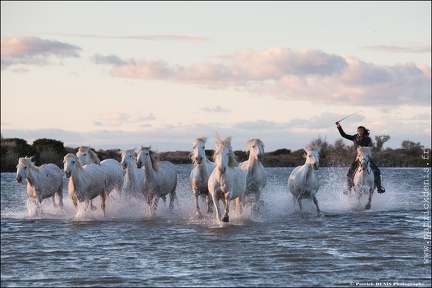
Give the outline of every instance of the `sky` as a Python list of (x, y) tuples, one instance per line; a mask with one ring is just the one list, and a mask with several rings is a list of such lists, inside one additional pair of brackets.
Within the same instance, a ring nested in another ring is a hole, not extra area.
[(62, 141), (66, 147), (90, 146), (96, 149), (131, 149), (142, 146), (150, 146), (159, 152), (192, 150), (192, 141), (199, 136), (208, 137), (206, 149), (214, 149), (216, 132), (223, 138), (232, 137), (233, 150), (245, 150), (248, 139), (260, 138), (264, 143), (266, 152), (285, 148), (295, 151), (320, 138), (331, 144), (341, 138), (334, 122), (353, 114), (340, 123), (347, 134), (355, 134), (360, 124), (370, 130), (373, 143), (376, 136), (389, 135), (390, 139), (383, 148), (399, 149), (403, 141), (411, 141), (431, 148), (431, 1), (387, 2), (315, 2), (311, 1), (205, 2), (124, 1), (118, 2), (37, 2), (1, 1), (1, 133), (3, 138), (22, 138), (30, 144), (35, 140), (44, 138)]

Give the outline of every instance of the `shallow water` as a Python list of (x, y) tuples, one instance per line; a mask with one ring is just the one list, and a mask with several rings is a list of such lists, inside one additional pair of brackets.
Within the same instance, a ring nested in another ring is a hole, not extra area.
[(321, 186), (317, 196), (322, 213), (319, 217), (311, 200), (304, 200), (303, 211), (294, 206), (292, 196), (287, 191), (287, 179), (293, 168), (267, 168), (268, 183), (263, 195), (265, 208), (261, 215), (256, 215), (247, 210), (239, 215), (231, 210), (230, 223), (221, 225), (212, 214), (200, 220), (196, 218), (188, 176), (192, 165), (175, 165), (179, 173), (177, 190), (178, 204), (172, 213), (162, 201), (156, 217), (149, 217), (147, 205), (140, 198), (125, 199), (114, 193), (107, 202), (106, 219), (101, 216), (99, 199), (94, 200), (97, 211), (86, 211), (81, 207), (76, 211), (67, 194), (67, 180), (64, 179), (64, 210), (53, 207), (51, 199), (44, 200), (41, 213), (26, 197), (25, 184), (16, 182), (14, 173), (1, 173), (1, 287), (20, 286), (103, 286), (107, 287), (154, 286), (248, 286), (262, 287), (323, 286), (412, 286), (429, 287), (431, 283), (430, 252), (430, 195), (425, 194), (424, 177), (431, 177), (421, 168), (381, 168), (386, 194), (374, 194), (371, 209), (365, 212), (355, 198), (350, 198), (342, 193), (345, 183), (346, 168), (319, 168)]

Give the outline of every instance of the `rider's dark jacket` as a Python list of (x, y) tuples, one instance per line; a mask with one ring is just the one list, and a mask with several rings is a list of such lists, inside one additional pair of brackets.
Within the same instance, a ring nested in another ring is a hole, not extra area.
[(347, 139), (353, 141), (355, 148), (359, 147), (372, 147), (373, 145), (371, 138), (367, 137), (361, 137), (357, 134), (351, 135), (346, 134), (343, 130), (341, 126), (337, 127), (337, 128), (339, 132), (342, 137)]

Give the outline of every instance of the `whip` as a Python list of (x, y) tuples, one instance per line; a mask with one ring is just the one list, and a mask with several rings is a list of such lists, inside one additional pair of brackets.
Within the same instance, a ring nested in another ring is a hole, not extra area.
[(359, 111), (358, 111), (347, 116), (337, 121), (337, 122), (335, 123), (340, 122), (344, 120), (349, 117), (359, 113), (363, 111), (361, 110)]

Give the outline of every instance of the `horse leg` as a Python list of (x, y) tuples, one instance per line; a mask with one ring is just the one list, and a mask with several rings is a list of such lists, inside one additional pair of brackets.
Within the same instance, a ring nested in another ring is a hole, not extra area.
[(201, 217), (200, 209), (199, 206), (199, 202), (198, 204), (199, 200), (199, 192), (197, 187), (194, 187), (193, 191), (193, 195), (195, 203), (196, 212), (196, 216), (199, 220)]
[(220, 220), (221, 216), (219, 205), (219, 200), (216, 195), (212, 195), (212, 198), (215, 209), (216, 214), (216, 218), (218, 221), (222, 221)]
[(53, 206), (56, 207), (57, 207), (57, 205), (55, 201), (55, 194), (52, 194), (54, 195), (50, 198), (52, 198)]
[(206, 207), (207, 205), (206, 213), (209, 214), (213, 212), (212, 205), (213, 207), (212, 199), (210, 193), (208, 193), (208, 195), (206, 197)]
[(316, 198), (314, 194), (313, 198), (313, 202), (315, 205), (317, 209), (317, 213), (320, 214), (320, 211), (317, 199)]
[(371, 203), (372, 195), (373, 191), (372, 188), (369, 188), (369, 191), (368, 202), (365, 206), (365, 210), (369, 210), (371, 207)]
[(300, 210), (302, 210), (302, 203), (301, 202), (302, 198), (303, 197), (299, 196), (297, 198), (297, 202), (298, 200)]
[(153, 200), (151, 207), (151, 212), (152, 216), (156, 214), (158, 207), (159, 197), (156, 195), (154, 195)]
[(105, 204), (106, 196), (106, 192), (104, 190), (100, 193), (101, 200), (101, 204), (102, 214), (104, 218), (106, 216), (105, 211)]
[(172, 190), (170, 193), (170, 200), (169, 207), (171, 211), (174, 209), (174, 200), (176, 199), (176, 195), (175, 190)]
[(94, 211), (95, 210), (97, 209), (96, 206), (93, 205), (92, 198), (90, 201), (90, 209)]
[(60, 207), (61, 208), (63, 209), (64, 207), (63, 199), (63, 195), (62, 190), (63, 192), (63, 188), (62, 186), (60, 187), (59, 188), (57, 192), (58, 199)]
[(242, 204), (244, 199), (242, 197), (238, 197), (235, 202), (236, 202), (236, 206), (237, 212), (239, 215), (243, 212), (243, 206)]
[(229, 196), (230, 192), (226, 192), (225, 194), (225, 198), (222, 199), (222, 201), (224, 205), (224, 214), (221, 220), (223, 222), (229, 222), (229, 202), (230, 204)]

